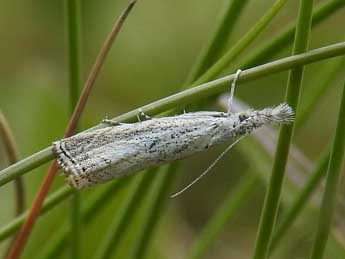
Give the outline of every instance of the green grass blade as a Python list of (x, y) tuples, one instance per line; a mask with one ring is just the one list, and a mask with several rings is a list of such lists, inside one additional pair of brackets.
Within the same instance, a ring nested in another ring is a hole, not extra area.
[(344, 57), (339, 59), (335, 60), (324, 69), (326, 70), (322, 74), (326, 76), (321, 76), (316, 85), (309, 90), (305, 95), (304, 102), (303, 100), (303, 105), (299, 111), (298, 110), (298, 115), (295, 122), (295, 125), (297, 128), (303, 124), (320, 99), (334, 80), (338, 74), (345, 65), (345, 61)]
[[(271, 177), (265, 199), (263, 210), (260, 221), (257, 238), (255, 246), (254, 259), (263, 259), (267, 258), (269, 249), (270, 242), (278, 209), (281, 191), (287, 159), (289, 151), (291, 139), (293, 134), (293, 129), (294, 125), (283, 125), (280, 130), (277, 148), (272, 171)], [(296, 33), (293, 50), (293, 54), (297, 54), (305, 52), (307, 49), (311, 24), (313, 1), (311, 0), (301, 0), (300, 5)], [(291, 70), (289, 76), (286, 97), (286, 102), (296, 111), (297, 109), (303, 73), (303, 67), (299, 67)]]
[(223, 53), (225, 49), (226, 45), (242, 11), (248, 0), (226, 0), (215, 29), (214, 33), (210, 37), (210, 39), (205, 46), (191, 69), (186, 81), (186, 85), (193, 83), (193, 82), (210, 68), (220, 57)]
[(321, 206), (320, 211), (319, 222), (315, 240), (314, 243), (311, 258), (314, 259), (319, 259), (323, 258), (324, 253), (330, 229), (331, 222), (335, 205), (336, 200), (336, 196), (340, 179), (341, 166), (342, 166), (344, 158), (345, 144), (345, 85), (344, 87), (339, 111), (336, 131), (335, 136), (331, 150), (330, 158), (328, 166), (326, 184)]
[(243, 179), (237, 185), (234, 190), (231, 190), (226, 196), (225, 194), (225, 199), (221, 206), (207, 223), (195, 241), (187, 258), (195, 259), (202, 258), (206, 252), (214, 242), (216, 240), (217, 236), (221, 234), (224, 229), (225, 224), (232, 218), (241, 206), (248, 200), (250, 196), (256, 189), (255, 187), (261, 182), (258, 176), (253, 174), (248, 174), (250, 175), (245, 175)]
[[(295, 32), (296, 23), (291, 23), (281, 32), (271, 40), (259, 47), (251, 54), (247, 56), (240, 62), (240, 66), (237, 65), (235, 69), (239, 68), (246, 69), (250, 67), (253, 67), (268, 61), (270, 57), (271, 58), (283, 50), (292, 42)], [(313, 27), (321, 23), (331, 15), (342, 8), (345, 4), (344, 0), (332, 0), (325, 3), (320, 3), (317, 7), (313, 13), (312, 24)]]
[[(68, 44), (68, 63), (69, 85), (70, 107), (70, 114), (73, 114), (74, 110), (79, 98), (79, 92), (82, 85), (81, 74), (81, 42), (80, 38), (81, 30), (80, 4), (79, 0), (66, 0), (65, 4), (67, 40)], [(79, 257), (81, 229), (80, 228), (80, 193), (75, 189), (71, 198), (70, 222), (71, 226), (70, 237), (71, 258), (78, 259)]]
[(260, 20), (256, 22), (254, 26), (230, 49), (211, 67), (192, 84), (197, 85), (208, 81), (213, 79), (223, 71), (229, 64), (231, 62), (247, 47), (251, 44), (268, 25), (272, 20), (275, 16), (281, 9), (288, 0), (277, 0), (274, 4), (265, 14)]
[[(329, 151), (327, 151), (320, 159), (304, 187), (294, 200), (291, 206), (283, 216), (277, 228), (274, 232), (270, 248), (270, 252), (273, 252), (295, 220), (306, 205), (313, 192), (320, 183), (323, 176), (326, 171), (329, 158)], [(306, 95), (307, 100), (303, 101), (295, 124), (298, 127), (305, 123), (309, 116), (323, 94), (331, 83), (336, 77), (337, 74), (344, 65), (344, 59), (335, 60), (335, 61), (325, 68), (326, 70), (317, 82), (316, 86), (310, 91), (312, 93)]]
[(65, 0), (66, 30), (67, 34), (68, 52), (68, 67), (69, 83), (70, 113), (72, 114), (76, 105), (78, 101), (80, 89), (82, 85), (81, 72), (81, 29), (80, 4), (79, 0)]

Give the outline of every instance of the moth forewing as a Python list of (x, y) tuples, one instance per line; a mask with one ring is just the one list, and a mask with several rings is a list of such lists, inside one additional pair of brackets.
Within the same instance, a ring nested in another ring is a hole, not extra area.
[(146, 168), (181, 159), (202, 151), (210, 147), (247, 134), (266, 123), (287, 123), (292, 121), (294, 116), (293, 110), (285, 103), (274, 108), (267, 108), (260, 111), (252, 110), (240, 113), (208, 112), (201, 112), (187, 113), (171, 117), (155, 118), (141, 122), (108, 127), (79, 134), (53, 143), (53, 149), (59, 165), (63, 170), (69, 184), (78, 189), (107, 181), (117, 177), (130, 174)]

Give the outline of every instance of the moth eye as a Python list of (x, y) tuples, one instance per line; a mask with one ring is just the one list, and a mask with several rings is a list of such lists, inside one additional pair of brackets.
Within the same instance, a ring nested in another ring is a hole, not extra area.
[(245, 113), (241, 113), (240, 115), (239, 113), (239, 118), (240, 122), (241, 122), (249, 118), (249, 116)]

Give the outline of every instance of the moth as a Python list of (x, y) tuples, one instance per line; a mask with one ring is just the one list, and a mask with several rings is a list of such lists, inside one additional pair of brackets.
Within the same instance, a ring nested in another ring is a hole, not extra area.
[(149, 119), (141, 122), (138, 115), (139, 122), (135, 123), (118, 125), (115, 121), (105, 120), (107, 127), (78, 134), (74, 136), (53, 142), (53, 152), (56, 156), (58, 165), (63, 170), (69, 185), (78, 189), (109, 181), (115, 178), (137, 172), (147, 168), (156, 166), (185, 158), (214, 146), (230, 140), (235, 140), (201, 175), (179, 192), (171, 197), (175, 197), (187, 189), (202, 177), (242, 138), (265, 124), (291, 123), (294, 119), (294, 111), (289, 105), (284, 103), (277, 106), (260, 110), (250, 110), (239, 113), (231, 113), (231, 107), (236, 83), (242, 71), (238, 69), (232, 82), (228, 106), (228, 112), (206, 111), (186, 113), (174, 116), (159, 118), (150, 118), (139, 109), (139, 112)]
[(53, 151), (57, 158), (57, 163), (63, 170), (69, 184), (78, 189), (109, 181), (114, 178), (130, 174), (147, 168), (182, 159), (205, 150), (211, 147), (225, 142), (231, 139), (235, 140), (250, 133), (265, 124), (270, 123), (291, 123), (294, 118), (294, 111), (286, 104), (280, 104), (279, 106), (257, 110), (250, 110), (239, 113), (233, 113), (210, 111), (193, 112), (169, 117), (153, 118), (140, 122), (113, 126), (111, 121), (107, 121), (108, 127), (78, 134), (74, 136), (57, 141), (53, 143)]

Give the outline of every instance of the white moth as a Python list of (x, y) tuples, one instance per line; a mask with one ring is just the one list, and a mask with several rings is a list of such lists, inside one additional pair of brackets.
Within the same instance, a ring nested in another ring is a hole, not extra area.
[(221, 112), (201, 112), (187, 113), (171, 117), (155, 118), (140, 122), (115, 126), (111, 126), (96, 130), (79, 134), (53, 143), (53, 150), (57, 157), (58, 164), (63, 170), (69, 184), (78, 189), (100, 183), (108, 181), (114, 178), (136, 172), (146, 168), (185, 158), (213, 146), (247, 134), (267, 123), (288, 123), (293, 120), (294, 114), (291, 108), (286, 104), (282, 104), (274, 108), (268, 108), (261, 110), (249, 110), (245, 112), (232, 114)]
[[(53, 143), (53, 151), (57, 158), (58, 165), (62, 168), (69, 184), (78, 189), (109, 181), (114, 178), (130, 174), (151, 167), (185, 158), (209, 148), (215, 145), (223, 143), (229, 140), (234, 140), (249, 133), (267, 123), (291, 123), (294, 118), (294, 111), (286, 104), (281, 104), (276, 107), (259, 110), (250, 110), (241, 113), (219, 112), (196, 112), (161, 118), (151, 118), (141, 122), (111, 126), (108, 120), (108, 127), (78, 134), (74, 136), (57, 141)], [(231, 145), (219, 158), (223, 156), (231, 147)], [(215, 163), (202, 174), (204, 175)], [(234, 80), (232, 88), (236, 85)], [(230, 108), (232, 96), (229, 102)]]

